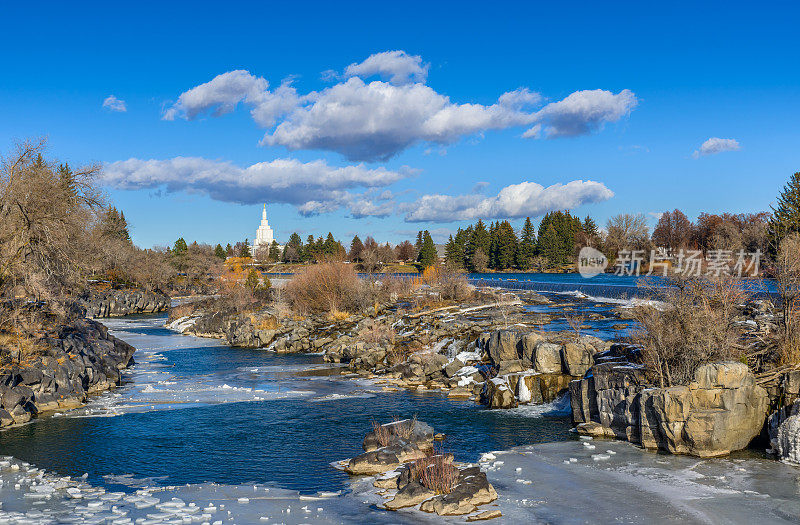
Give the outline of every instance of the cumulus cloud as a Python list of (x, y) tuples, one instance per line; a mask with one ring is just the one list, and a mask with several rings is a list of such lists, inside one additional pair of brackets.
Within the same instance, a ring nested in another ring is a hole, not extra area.
[(290, 111), (300, 103), (300, 99), (290, 81), (285, 81), (276, 89), (270, 92), (268, 81), (262, 77), (257, 77), (244, 70), (235, 70), (218, 75), (210, 81), (195, 87), (181, 94), (176, 103), (166, 110), (162, 116), (163, 120), (174, 120), (178, 118), (192, 120), (208, 112), (213, 116), (218, 117), (232, 112), (240, 102), (251, 106), (251, 115), (255, 122), (264, 127), (270, 127), (274, 125), (277, 118)]
[(735, 151), (740, 149), (740, 145), (738, 141), (734, 139), (725, 139), (716, 137), (712, 137), (705, 141), (700, 147), (700, 148), (693, 153), (693, 158), (698, 158), (701, 156), (705, 156), (712, 155), (728, 151)]
[(574, 208), (584, 204), (604, 201), (613, 197), (614, 193), (602, 183), (593, 181), (574, 180), (565, 184), (556, 184), (546, 187), (530, 181), (504, 187), (497, 195), (488, 197), (477, 194), (470, 194), (453, 196), (440, 194), (424, 195), (415, 202), (403, 206), (403, 210), (407, 212), (405, 218), (406, 222), (447, 222), (469, 220), (532, 217), (543, 215), (549, 211)]
[(110, 111), (115, 112), (126, 112), (127, 110), (126, 104), (124, 100), (119, 99), (113, 95), (109, 95), (103, 102), (102, 107)]
[(422, 84), (395, 85), (379, 81), (367, 83), (356, 76), (308, 97), (311, 103), (296, 108), (270, 133), (264, 137), (262, 144), (284, 146), (291, 150), (319, 149), (339, 152), (351, 160), (385, 160), (416, 143), (425, 141), (442, 144), (451, 143), (465, 135), (492, 129), (501, 129), (530, 122), (530, 115), (500, 102), (489, 106), (477, 104), (455, 104), (447, 97)]
[(540, 138), (542, 135), (547, 138), (568, 137), (588, 134), (600, 130), (605, 123), (615, 122), (628, 115), (638, 104), (636, 96), (629, 90), (625, 89), (616, 94), (604, 89), (576, 91), (560, 101), (548, 104), (535, 114), (537, 124), (522, 134), (526, 138)]
[(344, 76), (348, 78), (355, 76), (365, 78), (376, 75), (386, 78), (393, 84), (401, 84), (421, 82), (426, 82), (429, 64), (423, 63), (421, 56), (409, 55), (404, 51), (399, 50), (378, 53), (371, 55), (361, 63), (353, 63), (345, 68)]
[(321, 160), (303, 163), (295, 159), (279, 159), (268, 162), (262, 162), (243, 168), (229, 162), (217, 161), (196, 157), (176, 157), (171, 159), (159, 160), (132, 159), (110, 163), (104, 166), (102, 181), (111, 187), (127, 190), (151, 189), (164, 187), (168, 192), (181, 191), (203, 193), (216, 200), (245, 204), (264, 202), (287, 203), (297, 206), (300, 212), (307, 215), (333, 211), (343, 206), (353, 205), (353, 213), (359, 216), (380, 215), (384, 211), (378, 207), (369, 208), (359, 200), (360, 194), (349, 191), (358, 188), (381, 188), (414, 175), (412, 170), (393, 171), (382, 168), (368, 168), (361, 165), (341, 167), (334, 167)]
[[(493, 104), (457, 103), (425, 84), (428, 68), (419, 56), (412, 56), (402, 51), (389, 51), (372, 55), (364, 61), (346, 66), (342, 80), (323, 90), (300, 95), (288, 80), (272, 90), (266, 79), (242, 70), (227, 72), (180, 95), (176, 103), (165, 111), (163, 118), (168, 121), (180, 117), (190, 120), (207, 113), (218, 116), (231, 112), (241, 103), (249, 106), (254, 122), (267, 129), (261, 145), (283, 146), (290, 150), (316, 149), (337, 152), (352, 160), (376, 161), (385, 160), (418, 143), (447, 145), (469, 135), (479, 135), (486, 131), (526, 126), (525, 138), (546, 138), (567, 137), (596, 132), (606, 123), (618, 121), (636, 107), (637, 99), (631, 91), (625, 90), (615, 94), (604, 90), (577, 91), (560, 101), (543, 105), (543, 96), (524, 87), (504, 93)], [(333, 71), (327, 71), (324, 76), (330, 79), (340, 79)], [(368, 82), (364, 79), (376, 75), (383, 79)]]

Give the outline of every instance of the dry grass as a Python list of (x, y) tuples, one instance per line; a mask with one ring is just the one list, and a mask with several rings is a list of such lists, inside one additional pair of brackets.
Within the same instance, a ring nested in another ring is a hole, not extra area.
[(391, 424), (382, 425), (373, 420), (371, 422), (376, 439), (381, 446), (385, 447), (391, 444), (398, 438), (409, 442), (417, 425), (417, 416), (415, 415), (409, 420), (401, 420), (395, 416)]
[(371, 423), (373, 428), (373, 432), (377, 440), (381, 447), (385, 447), (389, 445), (393, 440), (394, 435), (390, 428), (386, 426), (380, 424), (373, 420)]
[(451, 457), (443, 454), (436, 454), (415, 461), (411, 467), (411, 478), (417, 481), (422, 485), (437, 494), (446, 494), (451, 493), (458, 481), (459, 475), (459, 471), (452, 463)]
[(662, 302), (659, 307), (652, 306), (640, 307), (633, 313), (640, 326), (633, 334), (633, 340), (642, 346), (643, 360), (660, 387), (687, 384), (691, 381), (698, 366), (711, 362), (729, 360), (741, 360), (744, 354), (738, 344), (739, 332), (732, 323), (736, 308), (748, 300), (749, 294), (734, 278), (723, 276), (715, 279), (699, 278), (674, 278), (672, 287), (666, 289), (648, 285), (651, 297)]

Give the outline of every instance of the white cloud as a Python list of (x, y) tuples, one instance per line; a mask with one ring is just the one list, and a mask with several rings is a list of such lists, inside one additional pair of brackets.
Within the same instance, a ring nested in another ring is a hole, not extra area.
[(701, 156), (705, 156), (712, 155), (728, 151), (735, 151), (740, 149), (740, 145), (738, 141), (734, 139), (727, 139), (712, 137), (705, 141), (700, 147), (700, 148), (693, 153), (693, 158), (698, 158)]
[(357, 188), (381, 188), (414, 175), (412, 170), (392, 171), (382, 168), (367, 168), (361, 165), (341, 167), (333, 167), (321, 160), (304, 163), (294, 159), (282, 159), (257, 163), (245, 168), (239, 167), (229, 162), (211, 160), (195, 157), (177, 157), (164, 160), (152, 160), (132, 159), (110, 163), (104, 166), (102, 179), (105, 184), (118, 189), (133, 190), (165, 187), (167, 191), (182, 191), (204, 193), (216, 200), (246, 204), (264, 202), (287, 203), (297, 206), (300, 213), (311, 214), (331, 211), (352, 204), (359, 216), (378, 215), (383, 212), (377, 208), (371, 209), (359, 201), (363, 194), (347, 191)]
[(526, 138), (539, 138), (543, 135), (548, 138), (569, 137), (587, 134), (600, 130), (605, 123), (617, 121), (630, 113), (638, 104), (636, 96), (629, 90), (625, 89), (616, 94), (606, 90), (590, 90), (576, 91), (560, 101), (548, 104), (536, 113), (537, 124), (522, 135)]
[(127, 110), (126, 104), (124, 100), (119, 99), (113, 95), (109, 95), (103, 102), (102, 107), (110, 111), (115, 112), (126, 112)]
[(574, 180), (566, 184), (555, 184), (545, 188), (539, 184), (527, 181), (503, 188), (497, 195), (488, 197), (477, 194), (459, 195), (455, 196), (435, 194), (422, 196), (416, 202), (404, 205), (403, 210), (407, 212), (405, 218), (406, 222), (448, 222), (465, 220), (534, 217), (542, 215), (549, 211), (574, 208), (584, 204), (604, 201), (613, 197), (614, 193), (601, 183), (593, 181)]
[[(411, 56), (401, 50), (373, 54), (363, 62), (349, 65), (345, 70), (346, 79), (318, 92), (300, 95), (288, 80), (271, 91), (267, 80), (243, 70), (227, 72), (180, 95), (177, 102), (163, 114), (165, 121), (181, 117), (190, 120), (209, 111), (215, 117), (231, 112), (240, 103), (250, 106), (252, 117), (258, 125), (267, 129), (261, 145), (283, 146), (291, 150), (317, 149), (337, 152), (352, 160), (385, 160), (418, 143), (447, 145), (467, 136), (478, 136), (485, 131), (529, 126), (523, 137), (566, 137), (599, 131), (605, 123), (618, 121), (638, 104), (632, 91), (624, 90), (616, 94), (605, 90), (578, 91), (558, 102), (548, 104), (537, 111), (543, 100), (540, 94), (522, 88), (502, 94), (494, 104), (456, 103), (425, 84), (428, 68), (419, 56)], [(379, 74), (390, 81), (376, 80), (367, 83), (361, 78)], [(323, 76), (335, 80), (336, 75), (329, 71)]]
[(233, 111), (239, 103), (245, 103), (251, 106), (251, 115), (256, 123), (264, 127), (270, 127), (274, 125), (277, 118), (290, 111), (300, 103), (300, 99), (289, 81), (283, 82), (275, 91), (270, 91), (268, 81), (262, 77), (257, 77), (244, 70), (235, 70), (218, 75), (210, 81), (195, 87), (181, 94), (176, 103), (165, 111), (162, 118), (167, 121), (180, 117), (190, 121), (209, 111), (213, 116), (218, 117)]
[(371, 55), (361, 63), (353, 63), (345, 68), (344, 76), (348, 78), (355, 76), (365, 78), (376, 75), (389, 80), (393, 84), (399, 85), (409, 83), (424, 83), (427, 78), (429, 65), (422, 62), (422, 57), (414, 55), (408, 55), (405, 51), (397, 50), (378, 53)]
[(530, 122), (530, 115), (500, 103), (489, 106), (477, 104), (454, 104), (445, 96), (422, 84), (413, 84), (398, 86), (379, 81), (367, 83), (355, 77), (307, 97), (312, 103), (294, 109), (273, 131), (264, 137), (263, 144), (284, 146), (291, 150), (316, 149), (336, 151), (353, 160), (377, 160), (386, 159), (416, 143), (423, 141), (441, 144), (451, 143), (463, 136), (491, 129), (501, 129)]

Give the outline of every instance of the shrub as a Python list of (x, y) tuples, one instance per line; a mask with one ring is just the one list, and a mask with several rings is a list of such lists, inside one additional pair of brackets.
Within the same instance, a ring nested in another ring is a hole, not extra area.
[(687, 278), (678, 276), (672, 279), (671, 286), (658, 287), (647, 284), (652, 298), (658, 300), (659, 304), (635, 308), (634, 315), (640, 326), (634, 330), (633, 339), (642, 346), (643, 361), (660, 387), (687, 384), (692, 380), (696, 368), (706, 363), (727, 360), (740, 360), (743, 352), (737, 344), (739, 334), (732, 322), (737, 306), (743, 304), (750, 295), (738, 281), (728, 276), (716, 278)]
[(412, 466), (411, 477), (425, 487), (437, 494), (446, 494), (450, 493), (458, 482), (459, 472), (457, 468), (452, 465), (452, 456), (441, 454), (437, 454), (416, 460)]
[(800, 234), (794, 233), (785, 238), (781, 243), (776, 263), (777, 286), (779, 291), (783, 318), (781, 340), (779, 344), (781, 364), (795, 364), (800, 362)]
[(325, 262), (312, 266), (303, 272), (294, 276), (287, 284), (285, 288), (285, 295), (294, 309), (300, 312), (318, 312), (359, 311), (365, 304), (369, 304), (369, 299), (366, 295), (365, 290), (352, 265), (345, 264), (340, 262)]

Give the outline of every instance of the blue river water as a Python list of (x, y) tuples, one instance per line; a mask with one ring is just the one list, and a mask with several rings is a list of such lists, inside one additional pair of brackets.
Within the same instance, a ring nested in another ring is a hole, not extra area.
[(210, 482), (225, 484), (260, 483), (307, 493), (323, 490), (334, 491), (343, 489), (347, 476), (329, 464), (360, 453), (360, 442), (373, 420), (383, 422), (415, 415), (449, 437), (440, 446), (463, 461), (476, 461), (482, 452), (520, 445), (571, 439), (569, 418), (564, 406), (528, 407), (509, 411), (487, 410), (470, 401), (450, 399), (439, 393), (388, 392), (370, 382), (345, 379), (339, 375), (299, 376), (303, 371), (324, 369), (319, 355), (279, 355), (270, 352), (226, 347), (217, 341), (176, 334), (164, 328), (164, 315), (110, 320), (106, 322), (112, 332), (137, 347), (137, 363), (126, 375), (126, 386), (94, 399), (87, 407), (59, 417), (49, 417), (0, 433), (0, 452), (61, 475), (79, 476), (86, 473), (91, 483), (115, 490), (130, 490), (143, 485), (168, 485)]

